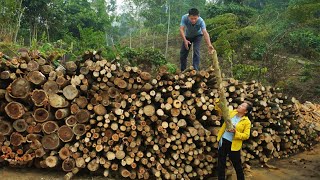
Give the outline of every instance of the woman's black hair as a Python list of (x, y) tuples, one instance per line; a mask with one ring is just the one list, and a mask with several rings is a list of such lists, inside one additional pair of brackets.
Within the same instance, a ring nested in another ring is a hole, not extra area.
[(244, 102), (247, 104), (247, 109), (246, 107), (247, 113), (245, 114), (251, 121), (252, 119), (252, 114), (253, 106), (251, 102), (247, 101)]

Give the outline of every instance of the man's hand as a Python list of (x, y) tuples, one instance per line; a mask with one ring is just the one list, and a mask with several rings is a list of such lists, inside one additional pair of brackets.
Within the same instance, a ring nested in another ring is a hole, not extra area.
[(213, 45), (209, 45), (208, 48), (209, 54), (213, 54), (216, 50), (214, 49)]
[(186, 40), (185, 39), (184, 44), (186, 49), (189, 50), (189, 45), (192, 43), (190, 41)]

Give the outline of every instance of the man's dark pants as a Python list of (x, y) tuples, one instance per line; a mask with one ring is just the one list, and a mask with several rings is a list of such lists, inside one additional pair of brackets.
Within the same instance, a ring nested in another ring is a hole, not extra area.
[[(193, 67), (197, 70), (199, 70), (200, 58), (200, 47), (202, 39), (202, 35), (201, 35), (191, 38), (187, 37), (185, 38), (193, 44), (193, 52), (194, 50), (193, 59)], [(180, 54), (180, 63), (181, 71), (183, 71), (186, 69), (187, 63), (187, 59), (191, 45), (189, 45), (189, 50), (185, 48), (184, 42), (183, 42), (181, 47)]]

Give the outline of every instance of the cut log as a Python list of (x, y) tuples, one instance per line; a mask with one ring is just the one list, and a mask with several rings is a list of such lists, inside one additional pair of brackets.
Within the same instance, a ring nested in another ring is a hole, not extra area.
[(13, 126), (14, 129), (18, 132), (25, 132), (27, 128), (28, 124), (26, 123), (24, 119), (19, 119), (14, 121), (12, 126)]
[(13, 132), (10, 136), (10, 144), (14, 146), (19, 146), (23, 143), (24, 139), (24, 138), (21, 134), (17, 132)]
[(130, 177), (131, 174), (130, 171), (129, 171), (123, 167), (120, 168), (120, 173), (122, 177), (126, 178)]
[(116, 155), (116, 158), (120, 160), (124, 159), (125, 155), (126, 155), (124, 151), (120, 150), (118, 150), (115, 155)]
[(62, 119), (63, 119), (68, 116), (69, 116), (70, 112), (69, 108), (65, 108), (63, 109), (58, 109), (55, 113), (55, 118), (59, 120)]
[(21, 103), (15, 102), (12, 102), (8, 103), (5, 107), (5, 111), (8, 116), (12, 119), (18, 119), (22, 117), (25, 113), (25, 108)]
[(68, 106), (69, 104), (68, 100), (67, 102), (65, 98), (56, 94), (49, 94), (49, 102), (52, 107), (57, 108), (64, 108)]
[(48, 156), (45, 160), (45, 162), (46, 166), (52, 168), (57, 166), (58, 162), (58, 157), (56, 156)]
[(100, 104), (95, 106), (94, 105), (94, 110), (95, 114), (100, 115), (105, 115), (107, 112), (106, 108), (102, 105)]
[(41, 72), (37, 71), (32, 71), (28, 73), (27, 77), (28, 81), (29, 81), (36, 85), (41, 85), (45, 83), (46, 82), (46, 78)]
[(66, 125), (64, 125), (60, 127), (58, 131), (58, 135), (60, 139), (64, 142), (69, 142), (73, 139), (74, 135), (74, 134), (71, 128)]
[(88, 103), (88, 101), (86, 97), (82, 96), (81, 96), (75, 99), (76, 104), (80, 107), (78, 108), (82, 108), (82, 109), (86, 107)]
[(58, 131), (59, 127), (57, 123), (58, 122), (52, 121), (46, 121), (48, 122), (44, 122), (42, 125), (42, 131), (46, 134), (51, 134), (57, 131)]
[(63, 94), (66, 99), (71, 100), (72, 100), (77, 97), (79, 92), (77, 88), (76, 87), (72, 85), (70, 85), (66, 86), (63, 90)]
[(3, 120), (0, 120), (0, 133), (1, 133), (6, 136), (11, 134), (13, 130), (11, 125), (12, 124), (8, 122)]
[(14, 98), (18, 98), (25, 99), (29, 94), (31, 90), (31, 86), (29, 81), (27, 79), (23, 78), (19, 78), (15, 80), (14, 80), (10, 86), (10, 88), (8, 90), (10, 94), (10, 96)]
[(57, 149), (60, 145), (60, 141), (59, 136), (55, 133), (51, 133), (53, 134), (46, 135), (45, 134), (41, 140), (42, 144), (44, 148), (49, 150), (53, 150)]
[(88, 110), (84, 110), (82, 109), (80, 110), (79, 110), (75, 116), (78, 122), (81, 123), (85, 123), (89, 121), (90, 116), (90, 112)]
[(68, 172), (72, 171), (72, 168), (73, 170), (76, 166), (75, 165), (75, 160), (71, 158), (68, 158), (64, 160), (62, 164), (62, 170), (66, 172)]
[(73, 127), (73, 131), (75, 135), (80, 136), (84, 135), (86, 132), (86, 128), (84, 124), (77, 124)]
[(75, 62), (73, 61), (68, 61), (67, 63), (66, 61), (66, 66), (65, 67), (70, 74), (72, 74), (77, 70), (77, 66)]
[(54, 94), (58, 93), (59, 89), (58, 85), (55, 81), (49, 80), (43, 85), (43, 89), (46, 93), (50, 94)]
[(143, 111), (146, 115), (150, 117), (154, 115), (155, 113), (155, 109), (153, 105), (146, 105), (148, 106), (144, 106)]
[(127, 86), (127, 82), (122, 79), (118, 78), (115, 78), (114, 83), (115, 85), (122, 89), (125, 89)]
[(39, 122), (43, 122), (53, 120), (54, 117), (53, 116), (49, 111), (43, 108), (39, 108), (35, 110), (33, 116), (35, 120), (35, 121)]
[(49, 101), (48, 97), (49, 98), (47, 94), (44, 90), (34, 90), (31, 95), (31, 98), (35, 106), (36, 106), (40, 107), (48, 104), (48, 99)]
[(87, 167), (89, 170), (89, 171), (93, 172), (98, 170), (99, 166), (99, 164), (95, 158), (94, 160), (90, 161), (87, 166)]
[(72, 169), (72, 172), (68, 172), (64, 177), (64, 180), (71, 180), (75, 174), (76, 175), (79, 171), (79, 169), (80, 168), (76, 167)]
[(65, 119), (65, 124), (68, 126), (72, 127), (76, 125), (77, 124), (77, 120), (75, 116), (73, 115), (70, 116)]

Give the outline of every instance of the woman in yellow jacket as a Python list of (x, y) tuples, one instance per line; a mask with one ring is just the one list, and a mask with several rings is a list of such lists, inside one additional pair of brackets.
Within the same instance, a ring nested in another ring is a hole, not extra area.
[(230, 130), (226, 130), (226, 123), (224, 123), (219, 131), (217, 138), (219, 142), (218, 155), (218, 165), (217, 169), (218, 171), (218, 180), (225, 180), (225, 174), (226, 160), (228, 154), (229, 158), (232, 162), (237, 174), (237, 180), (245, 180), (244, 175), (242, 167), (241, 159), (241, 155), (240, 151), (242, 146), (242, 142), (248, 139), (250, 135), (251, 122), (248, 117), (251, 113), (252, 109), (252, 104), (249, 102), (243, 102), (236, 110), (230, 111), (230, 117), (234, 128)]

